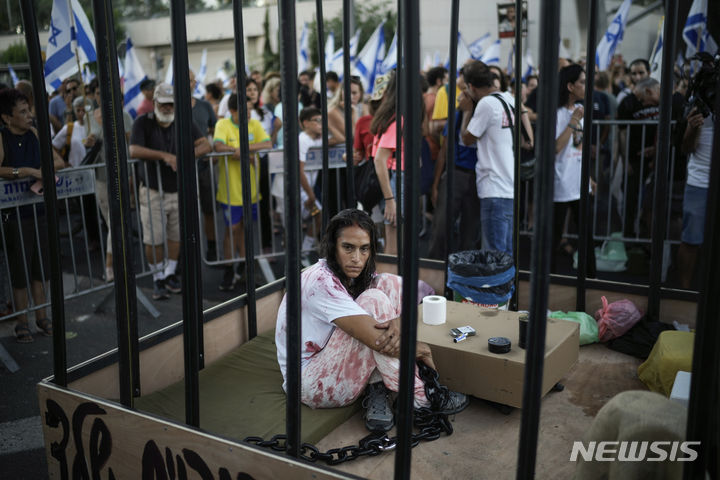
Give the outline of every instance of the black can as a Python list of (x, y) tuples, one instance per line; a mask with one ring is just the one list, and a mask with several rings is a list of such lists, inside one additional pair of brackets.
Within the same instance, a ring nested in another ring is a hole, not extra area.
[(523, 349), (527, 348), (526, 347), (527, 341), (527, 332), (528, 328), (529, 318), (527, 314), (523, 314), (519, 316), (519, 339), (518, 346)]

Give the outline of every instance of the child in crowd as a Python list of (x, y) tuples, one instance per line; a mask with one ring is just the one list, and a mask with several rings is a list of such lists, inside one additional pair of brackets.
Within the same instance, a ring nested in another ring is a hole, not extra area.
[[(236, 249), (241, 259), (245, 257), (245, 252), (243, 218), (244, 214), (243, 209), (241, 174), (241, 156), (239, 136), (239, 113), (237, 109), (238, 98), (236, 92), (229, 96), (228, 105), (231, 117), (219, 120), (215, 127), (214, 138), (215, 152), (227, 152), (233, 154), (225, 157), (225, 161), (219, 165), (217, 200), (222, 209), (226, 228), (223, 244), (225, 260), (233, 257), (232, 246)], [(252, 211), (252, 219), (257, 220), (257, 212), (259, 199), (255, 152), (273, 148), (270, 138), (258, 120), (250, 118), (253, 105), (247, 98), (247, 111), (248, 131), (251, 157), (250, 164), (250, 176)], [(234, 265), (227, 265), (219, 289), (225, 291), (233, 291), (241, 277), (235, 270)]]
[(300, 166), (300, 197), (302, 208), (302, 216), (303, 222), (312, 218), (313, 222), (313, 234), (309, 235), (306, 231), (302, 246), (302, 251), (317, 250), (318, 240), (322, 228), (320, 211), (322, 207), (316, 198), (313, 190), (317, 176), (317, 171), (305, 172), (305, 166), (308, 150), (315, 147), (322, 147), (322, 118), (320, 110), (314, 107), (303, 108), (300, 114), (299, 119), (302, 130), (298, 138), (298, 147)]

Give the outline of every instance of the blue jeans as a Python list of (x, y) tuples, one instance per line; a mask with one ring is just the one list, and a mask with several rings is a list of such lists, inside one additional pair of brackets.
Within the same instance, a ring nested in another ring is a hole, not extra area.
[(513, 199), (497, 198), (482, 198), (480, 201), (480, 214), (481, 226), (482, 248), (485, 250), (492, 250), (501, 251), (513, 255)]

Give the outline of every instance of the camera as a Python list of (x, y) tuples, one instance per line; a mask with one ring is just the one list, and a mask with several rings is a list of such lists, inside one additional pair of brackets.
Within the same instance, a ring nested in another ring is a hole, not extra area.
[(688, 111), (694, 108), (705, 117), (715, 113), (716, 92), (720, 81), (720, 56), (715, 57), (705, 52), (701, 52), (693, 56), (691, 60), (697, 60), (701, 62), (701, 66), (690, 82), (687, 94), (688, 102)]

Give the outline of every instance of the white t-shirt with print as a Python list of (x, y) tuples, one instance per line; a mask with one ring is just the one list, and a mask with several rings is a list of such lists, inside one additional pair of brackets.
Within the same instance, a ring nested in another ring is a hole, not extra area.
[[(73, 128), (71, 133), (70, 148), (68, 155), (68, 161), (72, 167), (79, 166), (86, 154), (86, 148), (83, 142), (87, 135), (87, 128), (79, 123), (78, 121), (73, 121)], [(67, 131), (68, 126), (66, 123), (59, 132), (54, 137), (52, 141), (53, 147), (59, 150), (62, 150), (66, 143)]]
[[(369, 315), (353, 299), (339, 280), (328, 267), (325, 259), (320, 259), (317, 263), (304, 271), (301, 276), (301, 328), (302, 332), (301, 355), (301, 369), (305, 366), (310, 358), (325, 347), (336, 327), (332, 322), (339, 318), (356, 315)], [(286, 367), (287, 363), (286, 350), (286, 302), (287, 296), (285, 295), (280, 305), (277, 318), (275, 338), (278, 361), (284, 380), (282, 389), (286, 389)]]
[[(306, 161), (309, 148), (322, 147), (322, 135), (315, 140), (303, 131), (299, 134), (298, 141), (299, 161), (305, 163)], [(312, 189), (313, 188), (317, 178), (318, 170), (310, 171), (305, 170), (305, 174)], [(301, 203), (304, 203), (307, 199), (307, 193), (301, 187), (300, 191)]]
[[(572, 136), (563, 150), (556, 154), (556, 158), (554, 168), (555, 173), (554, 180), (554, 202), (568, 202), (580, 199), (580, 187), (582, 156), (582, 140), (578, 145), (574, 145), (574, 141), (582, 139), (582, 131), (578, 131), (572, 130)], [(574, 111), (562, 106), (557, 112), (556, 127), (556, 139), (561, 135), (569, 123)], [(580, 130), (584, 126), (581, 119), (579, 124)]]
[(696, 148), (689, 156), (687, 170), (687, 184), (695, 187), (704, 188), (709, 188), (709, 181), (714, 125), (711, 115), (705, 119), (700, 131)]
[[(486, 95), (478, 103), (466, 130), (477, 138), (476, 186), (479, 198), (514, 198), (514, 159), (511, 123), (500, 100), (490, 95)], [(509, 95), (502, 94), (512, 114), (514, 106), (514, 99)]]

